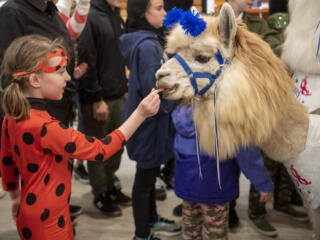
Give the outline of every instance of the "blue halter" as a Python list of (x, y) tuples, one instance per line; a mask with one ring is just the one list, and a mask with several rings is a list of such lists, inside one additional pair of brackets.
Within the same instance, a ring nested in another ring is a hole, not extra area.
[[(229, 64), (229, 60), (224, 61), (223, 57), (221, 54), (220, 50), (218, 49), (217, 53), (215, 54), (218, 62), (220, 66), (219, 67), (215, 74), (200, 72), (193, 72), (186, 62), (184, 60), (178, 53), (174, 57), (180, 64), (184, 69), (186, 73), (190, 76), (190, 80), (192, 87), (193, 85), (195, 95), (199, 95), (201, 96), (205, 94), (210, 88), (214, 83), (217, 78), (219, 77), (222, 72), (222, 71), (224, 64)], [(210, 81), (204, 88), (199, 91), (196, 80), (198, 78), (206, 78), (210, 80)]]
[[(178, 53), (174, 57), (180, 64), (184, 69), (185, 71), (189, 76), (192, 87), (193, 85), (195, 96), (198, 95), (203, 96), (212, 86), (215, 82), (217, 78), (221, 75), (224, 65), (225, 64), (229, 64), (228, 60), (224, 61), (223, 57), (221, 53), (219, 49), (215, 55), (218, 62), (220, 66), (219, 67), (215, 74), (206, 73), (198, 72), (193, 72), (186, 62), (183, 59)], [(220, 191), (222, 189), (221, 184), (220, 170), (219, 151), (219, 146), (217, 124), (215, 112), (214, 111), (215, 127), (215, 153), (217, 164), (217, 174)], [(199, 137), (196, 130), (196, 144), (197, 154), (199, 169), (199, 173), (201, 180), (202, 178), (202, 174), (200, 160), (200, 154)], [(208, 78), (210, 81), (204, 88), (199, 91), (196, 80), (198, 78)], [(216, 102), (216, 88), (214, 88), (214, 106)]]

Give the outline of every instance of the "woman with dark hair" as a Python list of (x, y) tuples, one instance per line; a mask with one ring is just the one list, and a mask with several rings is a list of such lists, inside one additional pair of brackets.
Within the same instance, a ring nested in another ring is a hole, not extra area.
[[(174, 222), (158, 216), (156, 207), (155, 190), (155, 182), (160, 170), (160, 166), (173, 158), (173, 133), (169, 132), (173, 129), (170, 115), (173, 107), (173, 103), (162, 98), (159, 113), (144, 123), (138, 130), (131, 140), (127, 142), (127, 149), (129, 157), (137, 162), (136, 171), (132, 193), (132, 199), (133, 213), (135, 225), (135, 240), (159, 239), (152, 235), (152, 233), (162, 233), (166, 235), (178, 235), (181, 231), (181, 227), (177, 226)], [(165, 10), (163, 0), (128, 0), (127, 10), (128, 16), (127, 22), (128, 34), (125, 34), (120, 37), (120, 48), (130, 72), (128, 98), (125, 108), (124, 114), (126, 119), (140, 101), (151, 89), (156, 87), (155, 73), (161, 67), (161, 63), (166, 59), (164, 52), (163, 20), (166, 14)]]

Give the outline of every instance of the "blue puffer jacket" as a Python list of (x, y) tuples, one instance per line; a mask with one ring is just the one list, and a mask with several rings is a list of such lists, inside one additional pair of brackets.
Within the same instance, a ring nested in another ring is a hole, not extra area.
[[(127, 119), (136, 108), (142, 99), (148, 95), (152, 88), (156, 88), (155, 72), (161, 67), (161, 63), (164, 61), (163, 56), (164, 52), (162, 47), (156, 34), (148, 31), (142, 32), (135, 32), (122, 35), (120, 39), (120, 49), (130, 71), (128, 98), (124, 112), (124, 118)], [(174, 128), (171, 119), (171, 113), (174, 103), (165, 99), (161, 99), (161, 104), (158, 114), (145, 120), (145, 121), (133, 135), (127, 143), (127, 150), (130, 158), (137, 161), (137, 168), (150, 168), (157, 167), (173, 158), (173, 150)]]
[[(191, 107), (184, 106), (180, 106), (173, 111), (172, 116), (173, 122), (176, 129), (176, 133), (174, 145), (174, 150), (176, 159), (175, 172), (175, 184), (174, 188), (177, 196), (187, 201), (211, 204), (221, 204), (239, 197), (239, 183), (240, 169), (245, 175), (258, 191), (267, 192), (273, 191), (274, 186), (268, 172), (264, 166), (263, 159), (258, 148), (251, 146), (240, 150), (238, 154), (233, 158), (220, 163), (220, 167), (221, 183), (222, 189), (219, 188), (217, 173), (217, 163), (215, 158), (210, 157), (204, 153), (200, 153), (200, 165), (198, 162), (195, 135), (195, 129), (192, 117), (192, 111)], [(200, 178), (199, 164), (202, 172), (202, 178)]]

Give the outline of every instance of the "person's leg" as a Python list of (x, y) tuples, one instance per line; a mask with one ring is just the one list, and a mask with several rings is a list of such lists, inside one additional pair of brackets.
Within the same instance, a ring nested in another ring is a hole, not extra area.
[(79, 180), (81, 183), (88, 184), (89, 182), (89, 176), (87, 171), (84, 165), (85, 160), (81, 160), (77, 159), (75, 162), (74, 167), (74, 173), (75, 179)]
[[(148, 238), (150, 234), (150, 224), (151, 216), (150, 209), (151, 209), (150, 205), (150, 201), (151, 195), (155, 185), (156, 177), (159, 171), (159, 167), (149, 169), (139, 169), (137, 168), (134, 181), (132, 193), (132, 200), (133, 214), (135, 225), (135, 236), (139, 238)], [(151, 213), (156, 215), (156, 212)], [(158, 216), (152, 216), (155, 218)]]
[(155, 184), (151, 191), (150, 190), (149, 205), (149, 214), (150, 212), (149, 219), (149, 224), (151, 225), (156, 222), (157, 222), (159, 217), (157, 212), (156, 199), (156, 193)]
[[(104, 162), (88, 161), (88, 168), (89, 178), (90, 184), (92, 188), (92, 192), (94, 196), (94, 203), (97, 208), (103, 213), (109, 216), (121, 216), (121, 211), (119, 207), (113, 203), (108, 193), (108, 186), (107, 167), (110, 159)], [(81, 104), (81, 110), (83, 118), (83, 123), (85, 135), (94, 136), (100, 139), (104, 137), (107, 133), (108, 121), (98, 121), (93, 118), (92, 104)]]
[[(107, 133), (106, 128), (107, 130), (107, 122), (102, 121), (98, 121), (93, 118), (92, 104), (81, 104), (81, 109), (83, 120), (84, 134), (96, 137), (100, 139), (104, 137)], [(105, 171), (105, 166), (108, 161), (103, 162), (88, 161), (88, 168), (90, 184), (92, 187), (92, 191), (95, 196), (99, 196), (102, 193), (107, 191), (107, 179)]]
[(229, 214), (228, 221), (229, 229), (232, 230), (233, 230), (239, 226), (239, 220), (236, 210), (236, 199), (235, 199), (231, 201), (230, 200), (229, 209)]
[[(88, 173), (84, 165), (85, 160), (79, 160), (79, 159), (75, 161), (74, 170), (75, 178), (79, 180), (80, 182), (85, 183), (89, 183), (89, 178)], [(77, 118), (78, 122), (77, 126), (77, 130), (83, 133), (84, 133), (83, 119), (82, 114), (80, 108), (81, 108), (80, 106), (79, 93), (76, 93), (75, 96), (75, 104), (77, 111)]]
[[(263, 235), (271, 237), (277, 236), (277, 231), (267, 220), (265, 216), (266, 214), (265, 203), (261, 203), (260, 200), (260, 193), (255, 189), (253, 185), (250, 185), (249, 200), (249, 207), (248, 212), (249, 218), (256, 230)], [(274, 183), (278, 182), (277, 181), (278, 173), (278, 166), (277, 164), (262, 153), (262, 154), (264, 158), (264, 162), (265, 166), (269, 172), (271, 178)]]
[(255, 189), (253, 185), (251, 183), (250, 187), (249, 196), (249, 216), (250, 218), (254, 218), (259, 216), (264, 217), (266, 213), (265, 207), (265, 203), (261, 203), (260, 200), (260, 196), (259, 192)]
[(295, 186), (291, 178), (283, 164), (280, 163), (266, 157), (265, 164), (268, 169), (277, 169), (277, 175), (274, 179), (275, 186), (274, 195), (274, 212), (279, 215), (288, 216), (296, 220), (301, 221), (308, 221), (308, 213), (296, 210), (291, 204), (291, 196), (294, 191)]
[(173, 189), (174, 183), (174, 162), (175, 162), (174, 158), (173, 158), (169, 160), (161, 170), (160, 175), (160, 177), (166, 185), (168, 189)]
[(212, 239), (219, 240), (224, 240), (228, 239), (228, 215), (229, 205), (230, 204), (227, 203), (223, 204), (200, 204), (202, 210), (204, 222), (203, 225), (203, 235), (204, 235), (203, 239), (208, 240)]
[[(116, 187), (121, 185), (120, 180), (116, 177), (115, 172), (119, 169), (121, 161), (121, 157), (123, 152), (123, 148), (115, 154), (110, 158), (106, 161), (108, 162), (106, 166), (107, 188), (108, 193), (116, 204), (126, 205), (125, 206), (131, 205), (131, 199), (127, 196), (121, 191), (121, 187)], [(123, 98), (118, 99), (107, 102), (109, 110), (109, 118), (108, 125), (106, 131), (109, 133), (118, 128), (121, 124), (121, 118), (123, 106)]]
[[(106, 131), (109, 133), (118, 128), (121, 124), (121, 117), (123, 106), (123, 99), (121, 98), (119, 99), (114, 100), (110, 101), (107, 101), (108, 106), (109, 110), (109, 119)], [(119, 169), (120, 166), (121, 156), (123, 152), (123, 148), (122, 150), (118, 152), (109, 159), (108, 158), (107, 173), (107, 185), (108, 191), (112, 190), (114, 186), (114, 181), (115, 177), (114, 176), (115, 172)]]
[(183, 227), (182, 238), (185, 240), (202, 240), (202, 232), (203, 224), (204, 220), (202, 210), (200, 204), (191, 202), (183, 201), (182, 206), (182, 221)]

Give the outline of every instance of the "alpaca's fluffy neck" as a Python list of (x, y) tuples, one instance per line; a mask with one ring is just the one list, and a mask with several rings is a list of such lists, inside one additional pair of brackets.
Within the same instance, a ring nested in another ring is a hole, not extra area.
[[(306, 138), (309, 124), (307, 109), (293, 97), (283, 112), (283, 118), (281, 119), (273, 130), (270, 136), (262, 143), (254, 142), (254, 138), (251, 137), (253, 133), (245, 132), (246, 127), (234, 126), (228, 122), (222, 120), (222, 116), (217, 115), (217, 119), (219, 146), (219, 152), (220, 160), (224, 160), (235, 155), (241, 147), (244, 147), (250, 144), (254, 144), (262, 148), (268, 156), (278, 161), (285, 161), (295, 156), (302, 151), (305, 147)], [(202, 99), (193, 101), (193, 115), (194, 121), (200, 140), (200, 148), (213, 157), (215, 154), (215, 136), (214, 105), (213, 99)]]
[[(199, 137), (200, 143), (200, 148), (212, 156), (215, 156), (215, 132), (214, 107), (214, 103), (213, 99), (202, 99), (200, 100), (194, 100), (192, 105), (193, 109), (193, 116), (196, 129)], [(231, 126), (228, 126), (228, 123), (224, 123), (219, 120), (220, 118), (218, 114), (217, 117), (218, 136), (219, 144), (219, 154), (220, 160), (224, 160), (235, 155), (241, 145), (246, 145), (244, 142), (244, 144), (239, 141), (240, 137), (238, 135), (241, 131), (234, 131)]]

